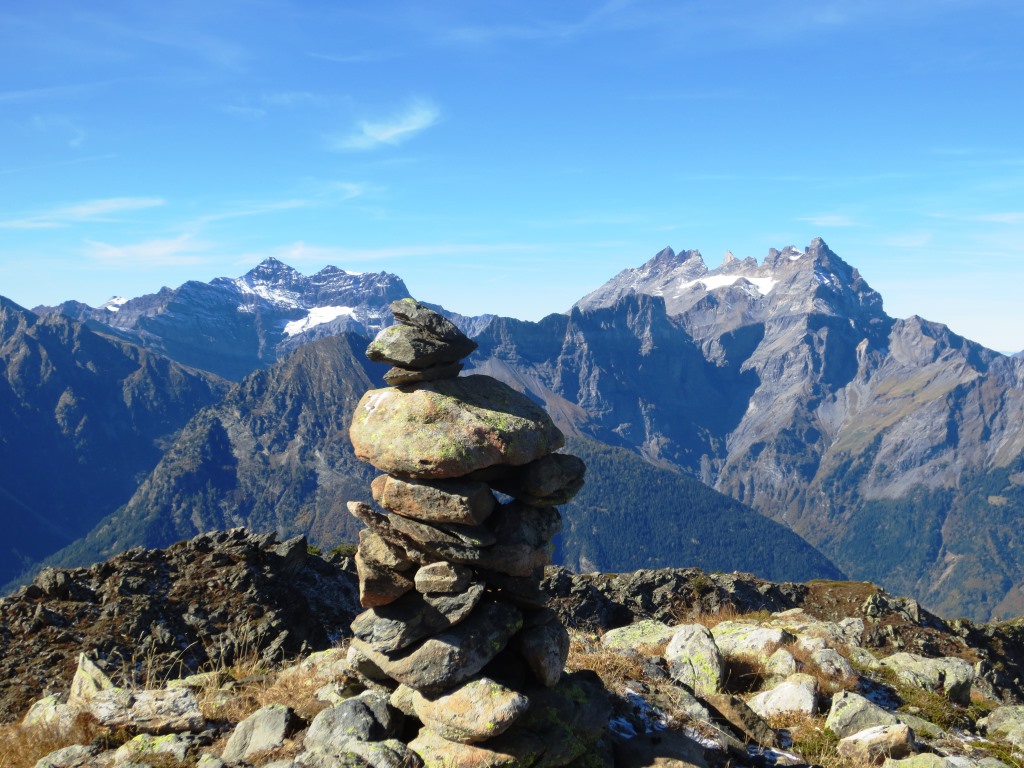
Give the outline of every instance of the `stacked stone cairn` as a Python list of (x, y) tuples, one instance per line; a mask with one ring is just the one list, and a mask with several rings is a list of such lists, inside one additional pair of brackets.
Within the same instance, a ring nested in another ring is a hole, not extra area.
[(446, 318), (413, 300), (403, 299), (390, 304), (398, 323), (381, 331), (366, 350), (368, 358), (394, 366), (383, 376), (389, 387), (367, 391), (356, 408), (350, 432), (356, 455), (382, 472), (371, 484), (372, 498), (383, 511), (366, 502), (349, 502), (349, 511), (365, 524), (356, 556), (363, 613), (355, 618), (348, 662), (361, 674), (391, 689), (391, 704), (423, 725), (408, 746), (430, 766), (561, 766), (591, 758), (609, 715), (607, 698), (593, 673), (563, 673), (569, 645), (567, 631), (545, 603), (539, 584), (562, 520), (555, 505), (569, 501), (583, 485), (585, 466), (579, 458), (558, 452), (565, 439), (543, 409), (523, 394), (486, 375), (459, 376), (462, 360), (477, 346)]

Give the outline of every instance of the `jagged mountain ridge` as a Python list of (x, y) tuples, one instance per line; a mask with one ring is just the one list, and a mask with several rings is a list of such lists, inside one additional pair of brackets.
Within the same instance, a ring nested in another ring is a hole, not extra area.
[(0, 569), (0, 584), (13, 579), (24, 567), (87, 533), (97, 522), (130, 498), (140, 479), (154, 467), (172, 437), (201, 406), (214, 402), (227, 388), (227, 383), (133, 346), (95, 334), (80, 323), (58, 315), (42, 317), (0, 297), (0, 493), (0, 522), (6, 532)]
[(1024, 370), (1021, 359), (1003, 356), (918, 317), (897, 321), (884, 314), (881, 297), (819, 238), (806, 249), (771, 250), (763, 263), (729, 258), (719, 269), (708, 270), (698, 252), (664, 250), (640, 268), (624, 271), (564, 314), (533, 323), (499, 319), (477, 337), (476, 370), (501, 377), (549, 404), (564, 428), (637, 450), (650, 460), (678, 468), (791, 527), (821, 549), (850, 576), (875, 580), (894, 590), (913, 593), (937, 610), (983, 618), (1024, 612), (1024, 540), (1018, 526), (1006, 523), (1023, 509), (1016, 492), (1024, 440), (1018, 427), (1024, 417)]
[(239, 278), (217, 278), (208, 283), (190, 281), (175, 289), (163, 288), (158, 293), (131, 299), (115, 298), (96, 309), (74, 301), (51, 308), (39, 307), (37, 312), (65, 314), (185, 364), (211, 372), (236, 382), (258, 368), (270, 365), (283, 354), (316, 338), (351, 331), (371, 337), (390, 322), (389, 302), (410, 296), (404, 282), (394, 274), (349, 272), (330, 265), (308, 277), (276, 259), (270, 257)]

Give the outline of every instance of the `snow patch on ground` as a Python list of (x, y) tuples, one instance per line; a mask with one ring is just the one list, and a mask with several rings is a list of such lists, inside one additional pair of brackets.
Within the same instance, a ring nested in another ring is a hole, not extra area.
[(129, 298), (116, 296), (109, 299), (101, 308), (113, 312), (117, 312), (123, 305), (129, 301)]
[(283, 330), (286, 336), (294, 336), (304, 332), (315, 326), (330, 322), (341, 316), (352, 316), (355, 308), (345, 306), (313, 307), (306, 317), (286, 323)]

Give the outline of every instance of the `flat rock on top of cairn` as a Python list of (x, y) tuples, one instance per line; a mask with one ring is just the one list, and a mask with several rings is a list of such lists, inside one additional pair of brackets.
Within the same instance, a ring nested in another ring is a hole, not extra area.
[(564, 445), (564, 437), (544, 410), (525, 395), (488, 376), (474, 375), (419, 384), (410, 391), (391, 387), (366, 391), (355, 410), (350, 429), (350, 437), (358, 458), (389, 474), (417, 479), (457, 478), (496, 464), (523, 465), (557, 450)]
[[(386, 362), (403, 369), (421, 370), (437, 366), (450, 366), (471, 353), (478, 346), (445, 317), (412, 299), (402, 299), (391, 303), (390, 308), (399, 323), (384, 329), (377, 335), (366, 350), (367, 358), (377, 362)], [(406, 377), (415, 380), (421, 380), (417, 377)], [(397, 373), (394, 378), (402, 379)], [(455, 375), (460, 369), (454, 368)]]

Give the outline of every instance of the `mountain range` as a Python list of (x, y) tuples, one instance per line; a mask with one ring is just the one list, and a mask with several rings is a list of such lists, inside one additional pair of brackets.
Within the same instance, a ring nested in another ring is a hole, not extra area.
[[(622, 272), (567, 311), (534, 323), (498, 317), (452, 318), (478, 341), (470, 372), (494, 375), (544, 403), (577, 451), (601, 469), (588, 477), (587, 498), (564, 510), (567, 524), (558, 554), (576, 569), (700, 565), (710, 569), (739, 568), (777, 579), (846, 574), (914, 595), (939, 613), (977, 618), (1024, 613), (1024, 538), (1019, 521), (1024, 504), (1023, 359), (998, 354), (921, 318), (893, 319), (884, 313), (881, 296), (818, 238), (805, 249), (771, 250), (763, 262), (731, 258), (710, 270), (697, 251), (662, 251), (644, 265)], [(310, 278), (270, 259), (239, 279), (222, 278), (93, 308), (70, 302), (3, 320), (3, 349), (18, 349), (18, 327), (61, 325), (71, 334), (165, 366), (172, 379), (208, 389), (145, 438), (148, 446), (118, 481), (125, 490), (105, 502), (103, 524), (94, 513), (72, 528), (55, 517), (64, 539), (48, 539), (49, 553), (94, 529), (59, 557), (97, 558), (134, 544), (162, 545), (210, 527), (241, 523), (264, 529), (309, 533), (319, 544), (351, 536), (351, 525), (332, 503), (366, 496), (367, 469), (350, 458), (343, 420), (362, 391), (378, 383), (380, 374), (360, 353), (368, 338), (390, 321), (386, 306), (409, 291), (396, 275), (350, 273), (330, 266)], [(4, 423), (18, 424), (29, 398), (4, 404)], [(63, 458), (36, 461), (39, 473), (66, 474)], [(626, 547), (615, 536), (632, 529), (652, 532)], [(181, 402), (153, 383), (153, 398)], [(785, 574), (798, 561), (806, 572)], [(22, 382), (16, 367), (7, 379)]]

